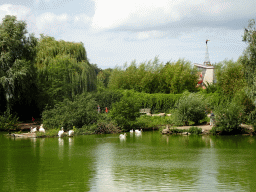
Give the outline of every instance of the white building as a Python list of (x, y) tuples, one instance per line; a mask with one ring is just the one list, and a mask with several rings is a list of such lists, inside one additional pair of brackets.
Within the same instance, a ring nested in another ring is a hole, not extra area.
[(199, 81), (199, 85), (200, 84), (204, 83), (202, 84), (207, 85), (207, 81), (210, 84), (214, 82), (215, 78), (214, 77), (214, 66), (210, 65), (204, 65), (195, 63), (194, 65), (200, 70), (202, 75), (201, 75), (200, 79), (201, 78)]
[(206, 48), (205, 59), (204, 64), (198, 64), (196, 63), (194, 64), (201, 72), (199, 80), (198, 85), (203, 85), (201, 86), (207, 85), (207, 83), (211, 84), (211, 83), (215, 82), (214, 70), (214, 66), (211, 65), (209, 57), (207, 42), (210, 40), (206, 40)]

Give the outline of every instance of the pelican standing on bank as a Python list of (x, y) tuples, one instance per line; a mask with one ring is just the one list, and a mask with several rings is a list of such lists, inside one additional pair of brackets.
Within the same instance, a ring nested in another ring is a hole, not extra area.
[(30, 131), (31, 133), (35, 133), (37, 130), (36, 126), (35, 128), (32, 128), (31, 126)]
[(58, 131), (58, 136), (61, 137), (65, 134), (64, 133), (63, 126), (59, 132)]
[(74, 130), (69, 130), (69, 133), (68, 133), (70, 137), (74, 135)]
[(41, 132), (45, 133), (45, 128), (44, 130), (43, 125), (42, 123), (39, 129), (39, 132)]

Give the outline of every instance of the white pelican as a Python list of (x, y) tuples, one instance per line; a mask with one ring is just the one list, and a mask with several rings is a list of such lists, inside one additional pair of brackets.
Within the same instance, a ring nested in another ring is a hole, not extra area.
[(45, 133), (45, 128), (44, 130), (43, 125), (42, 123), (39, 129), (39, 132), (41, 132)]
[(31, 133), (35, 133), (37, 130), (36, 126), (35, 128), (32, 128), (31, 126), (30, 131)]
[(137, 128), (135, 131), (136, 134), (141, 134), (142, 133), (142, 129), (138, 130)]
[(58, 136), (61, 137), (62, 137), (64, 133), (63, 126), (59, 132), (58, 131)]
[(69, 136), (73, 136), (74, 135), (74, 131), (73, 130), (69, 130)]
[(122, 139), (126, 139), (126, 133), (122, 134), (120, 134), (119, 138)]

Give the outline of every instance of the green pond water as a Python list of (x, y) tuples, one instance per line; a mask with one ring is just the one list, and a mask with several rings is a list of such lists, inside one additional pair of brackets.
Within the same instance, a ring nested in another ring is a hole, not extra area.
[(6, 137), (4, 133), (0, 133), (0, 191), (97, 191), (101, 192), (138, 191), (256, 191), (256, 137), (244, 136), (171, 136), (162, 135), (157, 131), (153, 132), (143, 132), (141, 136), (128, 133), (126, 140), (120, 140), (118, 135), (96, 135), (76, 136), (72, 138), (40, 138), (26, 139)]

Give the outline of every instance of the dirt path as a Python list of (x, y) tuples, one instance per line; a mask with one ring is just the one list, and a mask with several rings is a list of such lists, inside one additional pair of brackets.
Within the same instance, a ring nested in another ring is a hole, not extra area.
[(192, 127), (197, 127), (202, 129), (202, 131), (210, 131), (211, 130), (213, 126), (209, 125), (199, 125), (195, 126), (186, 126), (176, 127), (174, 128), (181, 129), (188, 129)]

